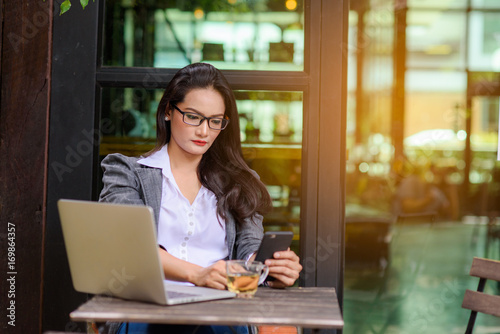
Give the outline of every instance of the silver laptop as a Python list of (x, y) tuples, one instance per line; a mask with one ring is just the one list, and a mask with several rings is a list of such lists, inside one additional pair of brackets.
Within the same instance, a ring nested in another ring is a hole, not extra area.
[(146, 206), (114, 204), (60, 199), (58, 205), (64, 239), (74, 288), (79, 292), (109, 295), (126, 299), (169, 305), (235, 297), (234, 293), (224, 290), (174, 284), (167, 284), (164, 280), (164, 276), (159, 257), (152, 209)]

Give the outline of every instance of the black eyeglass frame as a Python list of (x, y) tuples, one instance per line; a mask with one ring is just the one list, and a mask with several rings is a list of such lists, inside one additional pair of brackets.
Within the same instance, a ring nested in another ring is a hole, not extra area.
[[(230, 119), (226, 116), (222, 117), (206, 117), (200, 114), (193, 112), (187, 112), (183, 111), (174, 104), (172, 104), (173, 107), (182, 114), (183, 118), (182, 119), (184, 123), (193, 126), (200, 126), (206, 119), (207, 121), (208, 127), (213, 130), (216, 130), (221, 131), (225, 129), (229, 123)], [(185, 121), (185, 114), (192, 114), (197, 116), (201, 118), (201, 119), (198, 125), (194, 124), (191, 124)], [(210, 123), (211, 119), (215, 119), (221, 121), (221, 128), (213, 128)]]

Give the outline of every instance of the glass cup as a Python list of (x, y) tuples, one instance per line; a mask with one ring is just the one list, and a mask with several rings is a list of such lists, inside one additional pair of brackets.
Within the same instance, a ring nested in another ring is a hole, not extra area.
[(269, 270), (268, 266), (258, 261), (230, 260), (226, 262), (228, 290), (236, 293), (237, 297), (248, 298), (252, 298), (256, 292), (258, 287), (267, 277)]

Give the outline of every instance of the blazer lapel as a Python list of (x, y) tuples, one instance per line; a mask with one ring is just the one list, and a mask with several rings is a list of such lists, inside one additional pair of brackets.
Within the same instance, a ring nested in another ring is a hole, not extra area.
[(159, 214), (161, 205), (162, 183), (162, 170), (158, 168), (142, 167), (137, 170), (141, 185), (142, 189), (148, 189), (148, 191), (143, 193), (145, 204), (151, 207), (154, 211), (156, 230), (158, 227)]
[(233, 217), (229, 212), (225, 215), (227, 216), (225, 221), (226, 229), (226, 242), (228, 249), (228, 259), (230, 260), (235, 259), (235, 254), (233, 250), (235, 249), (236, 229), (236, 225)]

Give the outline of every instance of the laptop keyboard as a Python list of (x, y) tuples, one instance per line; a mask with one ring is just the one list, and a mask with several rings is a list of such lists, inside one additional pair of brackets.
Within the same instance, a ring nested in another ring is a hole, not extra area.
[(167, 294), (167, 298), (178, 298), (187, 297), (198, 296), (197, 294), (193, 294), (189, 293), (180, 292), (168, 290), (169, 291), (166, 291)]

